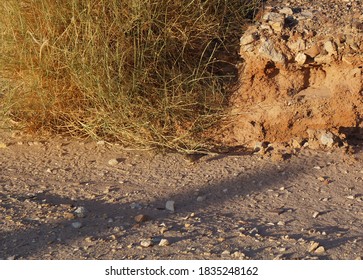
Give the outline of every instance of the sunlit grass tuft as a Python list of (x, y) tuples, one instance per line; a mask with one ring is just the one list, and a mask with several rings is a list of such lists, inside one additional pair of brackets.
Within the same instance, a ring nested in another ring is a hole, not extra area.
[(238, 42), (247, 19), (251, 17), (262, 1), (224, 0), (159, 0), (72, 0), (68, 1), (52, 0), (9, 0), (1, 2), (0, 35), (0, 80), (2, 93), (0, 112), (29, 131), (47, 131), (105, 139), (133, 147), (160, 147), (177, 150), (209, 149), (210, 145), (203, 135), (205, 130), (216, 122), (223, 111), (227, 96), (226, 85), (234, 79), (236, 74), (233, 65), (237, 59)]

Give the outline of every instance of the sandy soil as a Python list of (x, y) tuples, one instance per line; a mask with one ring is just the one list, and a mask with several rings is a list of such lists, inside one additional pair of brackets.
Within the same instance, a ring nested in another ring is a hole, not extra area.
[[(177, 154), (154, 154), (150, 152), (123, 151), (119, 146), (66, 139), (39, 141), (7, 136), (1, 132), (0, 167), (0, 259), (359, 259), (363, 257), (363, 146), (354, 146), (347, 155), (342, 147), (331, 151), (314, 151), (303, 148), (297, 153), (286, 159), (235, 151), (227, 154), (204, 156), (195, 161)], [(175, 201), (175, 212), (165, 208), (167, 201)]]

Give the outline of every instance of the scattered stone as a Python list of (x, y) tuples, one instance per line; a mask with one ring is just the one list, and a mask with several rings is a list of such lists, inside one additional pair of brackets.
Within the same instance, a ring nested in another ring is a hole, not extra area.
[(85, 241), (89, 243), (93, 242), (93, 241), (92, 237), (87, 237), (86, 236)]
[(337, 55), (337, 48), (334, 42), (333, 42), (329, 40), (330, 41), (325, 42), (324, 44), (324, 48), (328, 53), (330, 55)]
[(110, 159), (108, 162), (109, 165), (114, 166), (118, 165), (119, 163), (118, 159), (113, 158), (115, 159)]
[(324, 254), (325, 252), (325, 248), (323, 246), (319, 246), (314, 252), (315, 254), (320, 255)]
[(306, 54), (302, 53), (298, 53), (295, 57), (295, 61), (300, 65), (306, 64), (305, 63), (307, 59), (307, 58)]
[(317, 218), (321, 213), (317, 211), (315, 211), (312, 216), (314, 217), (312, 218)]
[(101, 140), (96, 143), (96, 144), (101, 146), (105, 145), (105, 141)]
[(73, 222), (72, 225), (73, 228), (78, 229), (82, 227), (83, 226), (81, 222)]
[(331, 148), (333, 146), (334, 142), (334, 135), (330, 132), (323, 132), (320, 137), (320, 141), (322, 145), (326, 146)]
[(153, 244), (152, 240), (148, 239), (144, 239), (146, 240), (141, 240), (140, 245), (145, 248), (147, 248), (153, 246)]
[(7, 147), (7, 144), (2, 142), (0, 142), (0, 149), (3, 149)]
[(138, 223), (142, 223), (147, 221), (150, 220), (150, 217), (146, 215), (140, 214), (136, 216), (135, 215), (134, 220)]
[(258, 51), (263, 56), (268, 59), (270, 59), (274, 62), (279, 63), (285, 63), (286, 59), (284, 55), (280, 52), (275, 49), (274, 45), (271, 41), (267, 39), (264, 43), (262, 43)]
[(164, 247), (171, 245), (170, 244), (169, 240), (167, 239), (161, 239), (159, 243), (159, 246)]
[(198, 196), (197, 198), (197, 202), (201, 202), (205, 200), (206, 198), (206, 196)]
[(221, 254), (221, 256), (230, 256), (231, 254), (232, 253), (228, 250), (224, 250)]
[(276, 224), (279, 226), (284, 226), (285, 224), (285, 222), (281, 221), (280, 221)]
[(246, 256), (244, 253), (237, 251), (233, 253), (232, 252), (231, 256), (236, 259), (243, 260), (247, 257)]
[(318, 177), (318, 179), (320, 182), (324, 182), (326, 179), (323, 177)]
[(87, 209), (85, 207), (81, 206), (77, 208), (74, 212), (74, 213), (78, 218), (82, 218), (86, 217)]
[(16, 255), (12, 255), (12, 256), (7, 257), (7, 260), (15, 260), (16, 259)]
[(311, 243), (310, 241), (310, 246), (308, 250), (309, 253), (311, 253), (315, 251), (320, 245), (318, 242), (312, 241)]
[(165, 208), (170, 211), (173, 212), (175, 211), (175, 201), (170, 200), (166, 202), (166, 204)]
[(354, 195), (350, 195), (345, 197), (348, 199), (353, 200), (357, 197)]

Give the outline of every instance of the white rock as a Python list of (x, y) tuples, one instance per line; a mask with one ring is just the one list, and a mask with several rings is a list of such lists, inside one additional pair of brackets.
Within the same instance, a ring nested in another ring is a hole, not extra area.
[(307, 57), (304, 53), (298, 53), (295, 58), (295, 60), (299, 65), (303, 65), (306, 61)]
[(322, 145), (324, 145), (328, 147), (332, 147), (334, 143), (334, 135), (330, 132), (323, 132), (320, 137), (320, 141)]
[(164, 247), (171, 245), (170, 244), (170, 242), (166, 239), (161, 239), (159, 243), (159, 246)]
[(145, 248), (150, 247), (154, 244), (153, 243), (151, 240), (142, 240), (140, 243), (141, 246)]
[(171, 201), (167, 201), (166, 204), (165, 208), (170, 211), (173, 212), (175, 211), (175, 201), (169, 200)]
[(206, 196), (198, 196), (197, 198), (197, 202), (201, 202), (205, 200), (206, 198)]
[(286, 59), (285, 56), (274, 48), (274, 44), (269, 40), (265, 40), (267, 41), (263, 42), (259, 49), (259, 53), (266, 58), (270, 59), (275, 62), (278, 63), (285, 63)]

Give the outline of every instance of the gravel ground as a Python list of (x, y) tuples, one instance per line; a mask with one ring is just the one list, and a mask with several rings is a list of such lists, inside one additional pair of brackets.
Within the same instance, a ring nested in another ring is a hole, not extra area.
[(361, 145), (353, 146), (347, 154), (345, 148), (339, 148), (329, 151), (315, 151), (303, 148), (290, 158), (276, 157), (241, 151), (220, 155), (206, 155), (195, 161), (177, 154), (156, 154), (149, 152), (124, 151), (118, 146), (60, 138), (46, 141), (32, 141), (10, 137), (3, 137), (0, 152), (0, 259), (361, 259), (363, 255), (363, 151)]

